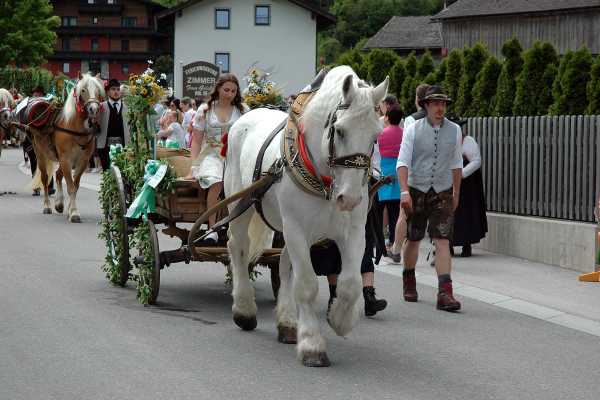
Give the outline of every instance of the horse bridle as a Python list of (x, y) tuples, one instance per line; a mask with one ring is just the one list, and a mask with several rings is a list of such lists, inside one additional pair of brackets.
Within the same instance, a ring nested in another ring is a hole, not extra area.
[(338, 118), (337, 115), (338, 111), (349, 109), (351, 103), (340, 103), (335, 110), (329, 116), (325, 128), (329, 127), (328, 134), (328, 165), (332, 172), (333, 181), (334, 179), (333, 169), (336, 167), (356, 169), (363, 169), (364, 171), (363, 186), (367, 183), (369, 172), (371, 168), (371, 156), (373, 152), (373, 147), (371, 147), (371, 154), (369, 155), (362, 153), (355, 153), (338, 157), (336, 156), (335, 139), (336, 135), (344, 137), (335, 127)]

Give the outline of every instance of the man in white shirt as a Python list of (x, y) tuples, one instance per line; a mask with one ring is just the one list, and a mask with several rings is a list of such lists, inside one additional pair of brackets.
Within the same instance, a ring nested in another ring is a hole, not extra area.
[(121, 143), (124, 146), (128, 144), (130, 139), (129, 128), (127, 120), (127, 108), (121, 97), (120, 82), (115, 79), (110, 79), (106, 87), (106, 92), (108, 97), (107, 101), (102, 103), (100, 123), (100, 133), (96, 140), (97, 151), (104, 171), (110, 167), (109, 153), (111, 144)]
[(451, 264), (449, 245), (453, 233), (454, 211), (458, 205), (463, 162), (462, 155), (462, 136), (460, 126), (445, 118), (446, 107), (450, 100), (439, 86), (431, 86), (427, 91), (423, 101), (426, 117), (415, 122), (405, 129), (397, 164), (397, 169), (401, 190), (401, 205), (407, 217), (407, 236), (408, 242), (404, 250), (404, 264), (403, 281), (405, 301), (415, 302), (419, 299), (416, 289), (415, 268), (418, 257), (420, 241), (424, 238), (427, 225), (429, 229), (429, 236), (433, 239), (436, 250), (435, 266), (437, 271), (439, 284), (437, 308), (446, 311), (458, 311), (462, 305), (453, 298), (452, 280), (450, 276)]

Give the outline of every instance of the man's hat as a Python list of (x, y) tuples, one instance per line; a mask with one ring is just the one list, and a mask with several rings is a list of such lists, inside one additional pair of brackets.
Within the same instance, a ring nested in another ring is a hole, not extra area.
[(441, 87), (436, 85), (432, 85), (427, 91), (423, 100), (423, 102), (434, 101), (444, 101), (447, 103), (449, 103), (453, 101), (446, 95)]
[(121, 85), (119, 81), (113, 78), (114, 79), (110, 79), (106, 85), (105, 89), (108, 90), (113, 87), (121, 88), (120, 87)]

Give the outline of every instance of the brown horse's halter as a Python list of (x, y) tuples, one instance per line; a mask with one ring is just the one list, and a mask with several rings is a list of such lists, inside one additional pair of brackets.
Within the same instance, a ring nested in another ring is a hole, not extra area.
[[(84, 145), (77, 143), (83, 149), (89, 145), (99, 134), (99, 129), (95, 129), (91, 132), (83, 132), (71, 130), (67, 128), (61, 127), (54, 123), (53, 125), (54, 129), (70, 134), (74, 136), (83, 137), (90, 137), (88, 141)], [(76, 94), (76, 90), (74, 87), (73, 91), (73, 95), (76, 99), (77, 103), (77, 112), (81, 114), (85, 113), (88, 119), (87, 112), (87, 106), (91, 104), (97, 104), (101, 112), (102, 109), (102, 105), (100, 101), (94, 98), (90, 98), (82, 104), (81, 100)]]

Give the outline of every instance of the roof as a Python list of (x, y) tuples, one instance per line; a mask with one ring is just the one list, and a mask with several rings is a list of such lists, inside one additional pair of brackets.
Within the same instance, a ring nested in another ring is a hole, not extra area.
[(399, 49), (417, 49), (442, 48), (441, 22), (432, 22), (430, 16), (404, 17), (394, 16), (372, 37), (365, 44), (364, 49), (376, 48)]
[(530, 13), (560, 11), (564, 11), (588, 8), (600, 7), (600, 0), (459, 0), (454, 3), (433, 17), (433, 19), (440, 20), (454, 18), (497, 15)]
[[(317, 21), (319, 27), (325, 27), (332, 24), (336, 22), (336, 17), (315, 4), (314, 1), (306, 0), (287, 0), (294, 4), (310, 11), (316, 15)], [(186, 2), (174, 7), (168, 9), (159, 13), (157, 18), (162, 18), (173, 14), (188, 7), (199, 3), (204, 0), (188, 0)]]

